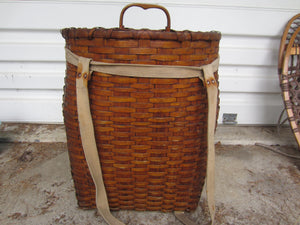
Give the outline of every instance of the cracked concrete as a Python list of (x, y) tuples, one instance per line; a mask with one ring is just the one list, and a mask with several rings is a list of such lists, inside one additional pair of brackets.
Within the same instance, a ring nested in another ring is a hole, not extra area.
[[(269, 224), (284, 224), (300, 225), (300, 160), (286, 157), (254, 145), (255, 141), (276, 145), (280, 150), (290, 154), (300, 156), (299, 151), (289, 129), (285, 128), (281, 130), (284, 134), (278, 138), (276, 129), (271, 127), (218, 127), (216, 139), (216, 224), (250, 224), (254, 225)], [(2, 124), (0, 128), (0, 137), (2, 141), (0, 145), (0, 224), (26, 225), (75, 224), (105, 224), (102, 218), (93, 210), (83, 210), (78, 208), (72, 181), (63, 125), (11, 124)], [(112, 212), (118, 218), (128, 225), (143, 224), (151, 225), (158, 224), (181, 224), (171, 213), (125, 211)], [(198, 224), (210, 224), (206, 200), (205, 191), (204, 191), (196, 211), (189, 214), (190, 218)], [(236, 135), (228, 137), (231, 133)]]

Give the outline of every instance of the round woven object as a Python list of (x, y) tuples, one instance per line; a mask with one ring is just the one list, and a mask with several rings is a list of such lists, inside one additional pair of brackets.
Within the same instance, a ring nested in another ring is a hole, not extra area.
[(298, 144), (300, 147), (300, 134), (299, 130), (300, 122), (300, 93), (299, 89), (300, 79), (300, 13), (291, 19), (287, 25), (281, 42), (280, 53), (281, 62), (279, 65), (279, 75), (283, 98), (289, 121), (294, 134)]
[[(207, 145), (207, 96), (205, 87), (199, 78), (169, 79), (127, 77), (93, 72), (89, 84), (90, 106), (94, 124), (96, 140), (109, 203), (111, 210), (125, 209), (171, 211), (192, 210), (197, 207), (206, 175)], [(70, 28), (62, 30), (62, 34), (66, 41), (66, 47), (77, 55), (90, 58), (95, 61), (117, 63), (161, 65), (198, 66), (209, 64), (218, 58), (219, 42), (221, 35), (217, 32), (200, 32), (164, 30), (153, 31), (145, 29), (139, 30), (120, 28), (107, 29), (101, 28)], [(86, 208), (95, 208), (95, 188), (86, 163), (81, 142), (77, 116), (75, 79), (77, 67), (67, 63), (64, 94), (63, 110), (71, 168), (79, 206)], [(215, 78), (219, 77), (216, 71)]]

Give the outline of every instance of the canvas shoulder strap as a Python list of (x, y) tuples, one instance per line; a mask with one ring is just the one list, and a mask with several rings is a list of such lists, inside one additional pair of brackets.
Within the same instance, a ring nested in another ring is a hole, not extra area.
[[(217, 81), (215, 80), (214, 73), (218, 68), (218, 59), (210, 64), (198, 68), (192, 67), (166, 66), (158, 66), (123, 64), (106, 64), (93, 61), (88, 58), (78, 56), (66, 49), (66, 60), (77, 67), (76, 87), (78, 119), (82, 145), (88, 166), (96, 188), (96, 204), (99, 212), (108, 224), (113, 225), (120, 225), (125, 224), (113, 217), (110, 211), (107, 197), (102, 175), (101, 165), (98, 153), (90, 108), (88, 88), (88, 84), (92, 71), (96, 71), (111, 74), (125, 76), (141, 76), (141, 70), (143, 74), (147, 74), (147, 77), (166, 78), (179, 78), (177, 77), (171, 77), (179, 73), (181, 78), (192, 77), (199, 77), (205, 84), (207, 90), (208, 104), (208, 132), (207, 136), (208, 148), (207, 173), (206, 180), (207, 199), (212, 222), (214, 224), (215, 207), (214, 196), (214, 167), (215, 162), (214, 135), (216, 120), (217, 98), (218, 94)], [(185, 216), (184, 212), (175, 212), (176, 217), (182, 222), (187, 225), (196, 224)], [(172, 72), (177, 69), (177, 73)]]
[(89, 98), (88, 87), (88, 80), (90, 76), (89, 65), (90, 59), (80, 57), (78, 63), (78, 67), (76, 81), (76, 88), (77, 106), (79, 126), (82, 144), (84, 151), (85, 156), (90, 172), (94, 182), (96, 190), (96, 203), (98, 211), (108, 224), (117, 225), (124, 225), (124, 224), (111, 215), (109, 208), (108, 201), (103, 180), (101, 166), (98, 154), (95, 138), (93, 123), (90, 110)]

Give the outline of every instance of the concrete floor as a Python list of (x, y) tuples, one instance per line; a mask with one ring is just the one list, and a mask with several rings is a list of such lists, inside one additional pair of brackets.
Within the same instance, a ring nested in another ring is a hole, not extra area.
[[(282, 128), (278, 135), (274, 127), (232, 127), (218, 126), (216, 137), (216, 224), (250, 224), (254, 225), (271, 224), (300, 225), (300, 160), (286, 157), (258, 146), (254, 146), (254, 142), (262, 142), (269, 145), (273, 144), (282, 151), (299, 157), (300, 153), (289, 128)], [(71, 175), (63, 125), (6, 124), (1, 124), (0, 132), (0, 224), (40, 225), (61, 224), (78, 224), (82, 225), (105, 224), (102, 218), (93, 210), (82, 210), (77, 207)], [(172, 213), (121, 211), (112, 213), (125, 223), (130, 225), (141, 224), (150, 225), (181, 224)], [(200, 224), (209, 224), (209, 218), (204, 191), (196, 211), (189, 214), (191, 219)]]

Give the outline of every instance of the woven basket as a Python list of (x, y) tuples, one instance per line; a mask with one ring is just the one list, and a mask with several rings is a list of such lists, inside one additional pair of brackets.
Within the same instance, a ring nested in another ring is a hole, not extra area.
[[(98, 151), (101, 163), (103, 176), (109, 203), (110, 209), (115, 210), (123, 209), (138, 210), (156, 210), (163, 211), (192, 210), (197, 207), (206, 175), (207, 147), (207, 96), (205, 87), (199, 78), (167, 79), (125, 77), (94, 72), (89, 83), (90, 105)], [(172, 31), (169, 26), (164, 30), (153, 30), (143, 29), (139, 30), (122, 28), (122, 19), (119, 28), (108, 29), (100, 28), (70, 28), (62, 30), (62, 34), (66, 41), (66, 48), (80, 56), (91, 58), (96, 61), (114, 63), (192, 66), (198, 67), (213, 62), (218, 56), (220, 33), (212, 32)], [(76, 94), (75, 79), (77, 67), (67, 63), (65, 82), (63, 110), (71, 169), (76, 191), (79, 206), (83, 208), (95, 208), (95, 188), (83, 152), (79, 129), (76, 104)], [(219, 77), (216, 71), (215, 78)]]

